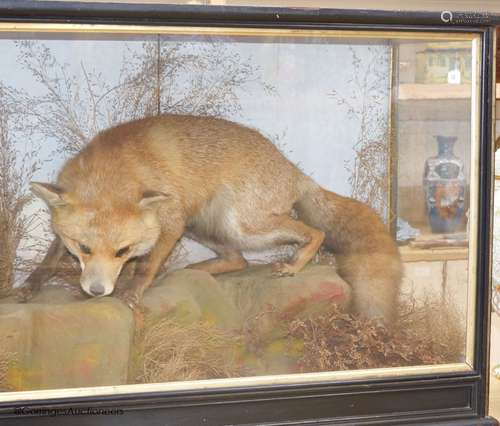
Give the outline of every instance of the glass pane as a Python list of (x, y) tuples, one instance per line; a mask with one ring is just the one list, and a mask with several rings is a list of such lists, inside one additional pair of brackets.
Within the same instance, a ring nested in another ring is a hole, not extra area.
[(98, 387), (97, 393), (116, 392), (107, 386), (123, 385), (123, 392), (154, 389), (127, 385), (162, 383), (157, 389), (205, 386), (291, 382), (470, 369), (473, 338), (475, 243), (477, 229), (478, 73), (479, 40), (475, 35), (255, 29), (129, 28), (121, 33), (80, 27), (49, 32), (40, 26), (34, 33), (4, 29), (0, 42), (3, 65), (0, 69), (0, 246), (5, 248), (0, 259), (0, 339), (0, 391), (14, 400), (17, 391)]

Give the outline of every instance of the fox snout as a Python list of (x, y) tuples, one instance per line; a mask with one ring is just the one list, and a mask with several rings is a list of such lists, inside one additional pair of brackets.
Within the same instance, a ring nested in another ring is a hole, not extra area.
[(85, 292), (91, 296), (96, 297), (100, 297), (109, 295), (114, 291), (116, 280), (121, 270), (121, 265), (115, 265), (107, 263), (95, 261), (91, 261), (83, 268), (80, 280), (80, 285)]
[(105, 287), (100, 283), (99, 282), (95, 282), (91, 284), (90, 284), (88, 293), (93, 296), (100, 296), (104, 295), (105, 291)]

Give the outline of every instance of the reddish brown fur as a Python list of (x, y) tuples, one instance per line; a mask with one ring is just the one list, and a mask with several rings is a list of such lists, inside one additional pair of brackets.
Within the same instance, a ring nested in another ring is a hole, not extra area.
[[(219, 258), (190, 266), (213, 273), (220, 273), (244, 268), (247, 264), (240, 252), (246, 249), (266, 249), (280, 244), (295, 243), (299, 248), (291, 262), (274, 265), (277, 274), (292, 274), (299, 271), (315, 254), (326, 236), (326, 244), (338, 254), (340, 274), (354, 286), (356, 309), (367, 316), (391, 317), (394, 310), (401, 271), (398, 249), (375, 213), (365, 205), (322, 189), (283, 156), (274, 145), (256, 131), (228, 121), (216, 118), (174, 115), (165, 115), (131, 122), (106, 130), (97, 136), (75, 157), (67, 162), (59, 175), (57, 188), (44, 184), (35, 184), (35, 190), (51, 207), (54, 230), (73, 253), (79, 257), (83, 267), (96, 259), (100, 261), (92, 277), (94, 281), (107, 269), (105, 280), (114, 280), (115, 269), (109, 267), (120, 244), (154, 245), (127, 297), (131, 304), (136, 304), (181, 235), (188, 235), (214, 250)], [(92, 254), (86, 257), (80, 250), (81, 239), (92, 248)], [(291, 214), (295, 208), (300, 220), (292, 219)], [(158, 194), (156, 198), (147, 198), (145, 194)]]

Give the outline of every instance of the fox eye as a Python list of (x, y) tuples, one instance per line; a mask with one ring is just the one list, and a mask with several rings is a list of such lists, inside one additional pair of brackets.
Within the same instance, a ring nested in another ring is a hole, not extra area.
[(130, 246), (126, 246), (118, 250), (115, 255), (117, 257), (121, 257), (127, 253), (130, 249)]
[(85, 255), (90, 255), (91, 253), (91, 249), (87, 246), (81, 243), (79, 243), (79, 247), (82, 253), (87, 254)]

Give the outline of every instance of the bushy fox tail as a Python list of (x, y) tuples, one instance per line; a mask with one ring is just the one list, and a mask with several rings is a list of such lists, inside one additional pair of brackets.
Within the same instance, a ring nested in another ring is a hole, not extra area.
[(349, 283), (353, 290), (353, 307), (355, 312), (366, 318), (382, 317), (387, 324), (393, 320), (397, 311), (397, 302), (402, 273), (402, 265), (398, 248), (375, 211), (365, 204), (349, 198), (327, 191), (317, 185), (308, 190), (296, 204), (295, 208), (300, 220), (311, 226), (321, 230), (326, 233), (324, 246), (334, 252), (339, 275)]

